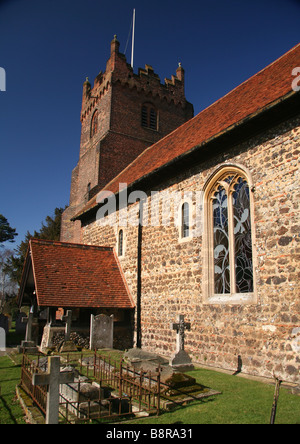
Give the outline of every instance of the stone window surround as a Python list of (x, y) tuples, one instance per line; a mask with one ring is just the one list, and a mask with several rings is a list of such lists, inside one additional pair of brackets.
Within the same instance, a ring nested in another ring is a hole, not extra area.
[[(193, 215), (194, 205), (193, 199), (189, 197), (185, 196), (181, 200), (178, 206), (177, 214), (178, 219), (177, 223), (178, 231), (178, 242), (181, 243), (192, 241), (195, 236), (194, 235), (194, 219), (195, 219)], [(182, 210), (183, 206), (186, 202), (187, 203), (189, 207), (189, 235), (184, 237), (183, 234), (183, 227)]]
[(91, 119), (90, 132), (90, 138), (92, 139), (97, 132), (98, 130), (98, 122), (99, 114), (98, 109), (96, 109), (93, 114)]
[[(229, 163), (220, 165), (210, 176), (206, 182), (203, 189), (204, 226), (203, 237), (203, 304), (220, 305), (226, 304), (231, 305), (257, 304), (256, 275), (255, 275), (257, 260), (255, 248), (255, 236), (254, 213), (254, 187), (250, 172), (244, 166)], [(253, 293), (214, 294), (213, 284), (214, 282), (214, 268), (212, 260), (213, 244), (213, 235), (211, 227), (211, 216), (210, 194), (216, 183), (222, 176), (231, 173), (239, 173), (247, 180), (250, 192), (250, 212), (252, 231), (252, 247), (253, 269), (253, 283), (254, 289)]]

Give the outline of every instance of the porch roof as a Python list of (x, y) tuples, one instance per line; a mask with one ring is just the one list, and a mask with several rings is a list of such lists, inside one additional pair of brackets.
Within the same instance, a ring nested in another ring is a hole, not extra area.
[(134, 304), (121, 269), (120, 265), (113, 248), (92, 246), (51, 241), (32, 239), (29, 244), (20, 287), (19, 298), (19, 305), (21, 305), (24, 297), (28, 291), (35, 291), (38, 307), (104, 308), (115, 308), (130, 309), (134, 308)]

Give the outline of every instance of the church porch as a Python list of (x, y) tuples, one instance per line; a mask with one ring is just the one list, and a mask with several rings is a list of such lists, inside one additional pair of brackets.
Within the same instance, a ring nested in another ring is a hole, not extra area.
[[(63, 341), (66, 336), (68, 340), (73, 338), (76, 345), (86, 347), (89, 342), (91, 315), (96, 316), (100, 314), (113, 317), (114, 334), (113, 343), (115, 348), (123, 349), (132, 347), (133, 338), (134, 306), (113, 249), (101, 247), (91, 247), (82, 245), (48, 241), (31, 240), (24, 267), (19, 296), (19, 306), (30, 306), (30, 331), (29, 336), (36, 346), (43, 343), (50, 344)], [(48, 331), (45, 336), (46, 325)]]

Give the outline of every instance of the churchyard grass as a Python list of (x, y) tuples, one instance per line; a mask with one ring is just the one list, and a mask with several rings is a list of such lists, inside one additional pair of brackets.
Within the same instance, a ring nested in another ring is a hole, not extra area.
[[(205, 424), (269, 424), (275, 386), (252, 380), (206, 369), (197, 369), (187, 374), (196, 378), (197, 382), (223, 393), (222, 394), (189, 404), (169, 412), (164, 412), (159, 416), (153, 416), (139, 420), (126, 421), (126, 424)], [(20, 366), (22, 355), (13, 355), (16, 365), (8, 356), (0, 357), (0, 384), (1, 388), (0, 401), (0, 424), (24, 424), (24, 415), (20, 405), (15, 397), (15, 387), (20, 381), (21, 370)], [(300, 396), (292, 395), (288, 389), (281, 387), (275, 424), (300, 424)], [(114, 358), (120, 357), (120, 353), (114, 351)], [(109, 351), (105, 351), (105, 355), (109, 355)]]
[(16, 385), (18, 385), (20, 381), (20, 376), (21, 370), (20, 366), (15, 364), (8, 356), (0, 357), (0, 390), (1, 388), (0, 397), (0, 424), (25, 424), (24, 413), (22, 409), (20, 404), (16, 398)]
[[(187, 373), (196, 378), (197, 382), (222, 392), (222, 394), (205, 399), (199, 402), (194, 402), (188, 405), (170, 412), (163, 413), (158, 417), (151, 417), (136, 421), (131, 421), (132, 424), (226, 424), (269, 424), (274, 392), (274, 386), (237, 376), (230, 375), (206, 369), (195, 369), (197, 370)], [(300, 424), (300, 396), (292, 395), (288, 389), (281, 387), (275, 424)]]

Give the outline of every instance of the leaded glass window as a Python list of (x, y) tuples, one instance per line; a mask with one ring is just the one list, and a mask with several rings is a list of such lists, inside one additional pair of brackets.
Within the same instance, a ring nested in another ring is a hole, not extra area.
[(123, 230), (121, 230), (119, 231), (118, 246), (118, 254), (119, 256), (123, 256), (124, 241), (124, 237)]
[(228, 199), (227, 194), (223, 186), (220, 185), (216, 192), (212, 203), (213, 207), (213, 228), (214, 250), (214, 283), (215, 293), (230, 293), (230, 277), (229, 254), (229, 240), (228, 217)]
[(214, 290), (214, 294), (218, 294), (253, 293), (253, 261), (251, 223), (250, 195), (248, 182), (240, 173), (222, 175), (214, 186), (210, 195), (212, 222), (212, 238), (213, 254), (211, 259), (213, 268)]
[(190, 228), (189, 215), (189, 205), (187, 202), (182, 205), (182, 238), (185, 238), (189, 237)]

